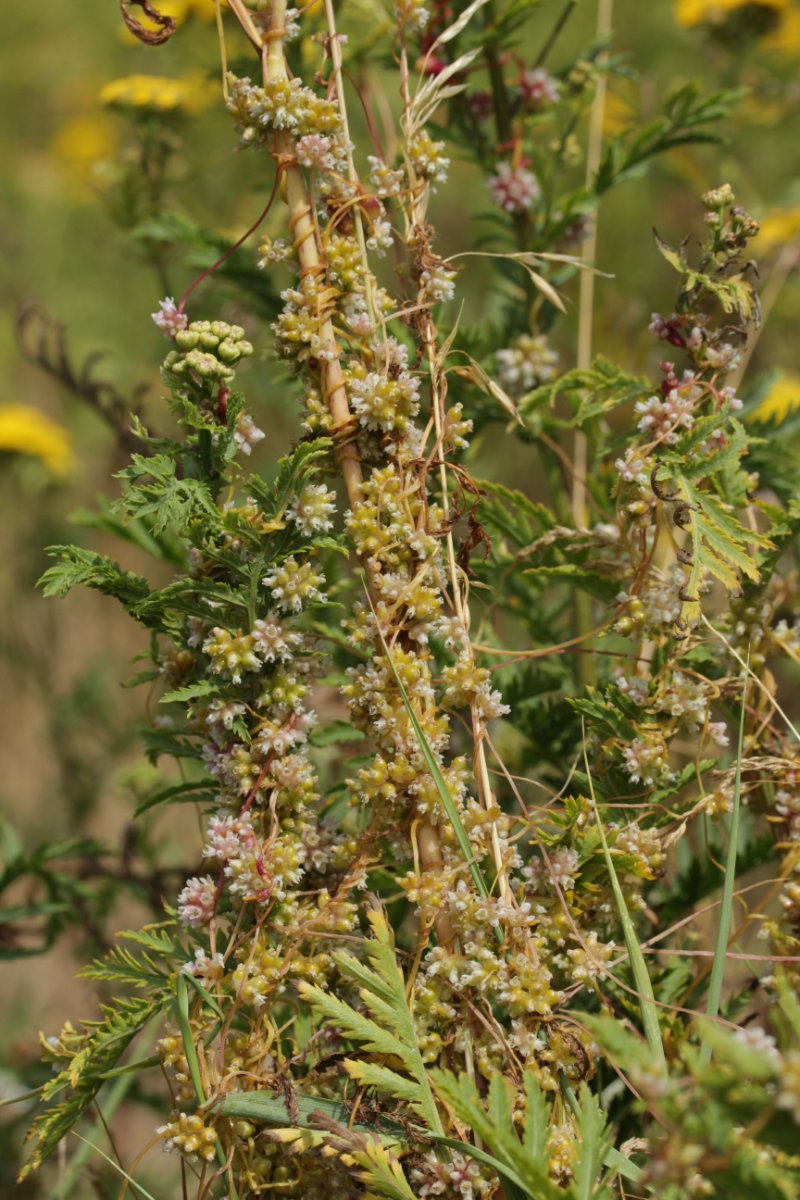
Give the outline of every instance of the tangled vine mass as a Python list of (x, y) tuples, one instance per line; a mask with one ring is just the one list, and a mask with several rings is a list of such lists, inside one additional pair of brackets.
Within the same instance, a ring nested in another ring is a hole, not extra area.
[[(116, 515), (146, 533), (166, 583), (157, 583), (86, 547), (56, 546), (43, 585), (50, 596), (84, 584), (116, 599), (149, 635), (149, 664), (139, 678), (157, 688), (159, 714), (144, 737), (151, 758), (177, 759), (183, 771), (148, 804), (191, 802), (203, 816), (196, 871), (165, 902), (163, 921), (129, 932), (84, 974), (113, 990), (99, 1018), (42, 1042), (52, 1066), (25, 1173), (37, 1168), (85, 1113), (142, 1031), (158, 1022), (157, 1060), (140, 1066), (165, 1078), (157, 1139), (198, 1197), (580, 1200), (798, 1195), (800, 877), (800, 768), (796, 733), (775, 682), (800, 655), (795, 550), (800, 520), (792, 463), (775, 464), (769, 426), (753, 414), (742, 376), (760, 313), (750, 246), (759, 226), (724, 184), (702, 196), (702, 237), (654, 246), (678, 275), (677, 295), (648, 325), (663, 358), (654, 377), (631, 374), (601, 356), (563, 368), (564, 293), (601, 286), (586, 255), (600, 197), (642, 162), (714, 127), (734, 98), (686, 87), (639, 139), (613, 138), (585, 188), (562, 184), (581, 153), (568, 129), (591, 108), (607, 66), (603, 44), (558, 70), (500, 53), (528, 6), (397, 3), (379, 46), (396, 123), (380, 145), (348, 99), (347, 41), (337, 30), (332, 2), (288, 12), (284, 0), (228, 0), (223, 21), (252, 55), (225, 75), (225, 102), (240, 146), (255, 158), (271, 225), (252, 258), (279, 295), (270, 331), (239, 307), (240, 324), (204, 309), (205, 290), (162, 300), (152, 318), (170, 344), (161, 371), (166, 407), (158, 420), (139, 415)], [(481, 250), (441, 257), (433, 219), (453, 164), (445, 130), (477, 164), (492, 220)], [(298, 411), (295, 447), (274, 467), (259, 465), (270, 444), (236, 379), (248, 359)], [(537, 497), (473, 473), (480, 436), (496, 422), (524, 461), (542, 463)], [(480, 269), (496, 269), (506, 305), (501, 323), (479, 334), (463, 322), (459, 304)], [(776, 882), (767, 900), (720, 898), (720, 889), (764, 862)], [(725, 956), (745, 929), (758, 931), (749, 980)], [(150, 4), (125, 19), (161, 43), (170, 33)], [(709, 905), (714, 929), (706, 958), (697, 950)]]

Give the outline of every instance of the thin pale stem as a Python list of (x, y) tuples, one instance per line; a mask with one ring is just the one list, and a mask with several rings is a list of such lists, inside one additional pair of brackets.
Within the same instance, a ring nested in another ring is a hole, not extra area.
[[(356, 190), (360, 186), (353, 157), (343, 79), (343, 67), (340, 38), (337, 31), (333, 0), (325, 0), (325, 10), (328, 29), (328, 39), (338, 105), (347, 149), (347, 160), (348, 180)], [(368, 312), (374, 327), (377, 323), (374, 299), (374, 283), (368, 260), (361, 207), (357, 204), (353, 208), (354, 226), (364, 272), (365, 292)]]
[[(587, 369), (591, 363), (595, 279), (594, 271), (586, 269), (581, 272), (579, 290), (577, 351), (577, 368), (583, 370)], [(573, 451), (572, 517), (576, 528), (586, 528), (588, 521), (587, 471), (588, 467), (588, 440), (583, 430), (576, 430)], [(602, 70), (598, 76), (591, 110), (586, 165), (586, 185), (589, 190), (599, 165), (601, 154), (606, 91), (606, 74)], [(580, 636), (592, 627), (591, 597), (579, 591), (575, 598), (577, 632)], [(596, 261), (598, 214), (595, 210), (595, 218), (590, 224), (581, 246), (581, 259), (591, 268)], [(606, 41), (610, 35), (612, 26), (613, 0), (598, 0), (597, 37)], [(579, 679), (583, 685), (593, 684), (595, 673), (592, 655), (580, 656), (576, 667)]]

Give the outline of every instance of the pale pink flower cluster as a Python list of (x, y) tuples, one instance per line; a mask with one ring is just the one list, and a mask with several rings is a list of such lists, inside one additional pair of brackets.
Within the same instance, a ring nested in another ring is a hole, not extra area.
[(653, 463), (649, 457), (643, 455), (639, 449), (632, 447), (627, 447), (624, 458), (618, 458), (615, 462), (615, 468), (623, 482), (647, 485), (652, 471)]
[(199, 980), (207, 986), (220, 980), (225, 975), (225, 965), (223, 955), (218, 952), (210, 956), (201, 948), (195, 949), (194, 961), (186, 962), (182, 969), (183, 973), (191, 976)]
[(213, 699), (205, 719), (208, 726), (213, 729), (220, 729), (231, 730), (235, 721), (246, 712), (245, 706), (241, 703), (219, 699)]
[(558, 80), (542, 68), (532, 68), (523, 70), (520, 80), (520, 95), (524, 103), (532, 107), (541, 108), (554, 103), (559, 99), (560, 87)]
[(642, 782), (647, 785), (652, 785), (657, 782), (662, 782), (672, 777), (668, 767), (666, 745), (660, 733), (649, 733), (634, 740), (631, 745), (623, 749), (624, 767), (632, 782)]
[(253, 648), (265, 664), (270, 664), (276, 661), (286, 661), (292, 657), (292, 652), (302, 643), (302, 636), (295, 632), (285, 630), (276, 617), (269, 612), (264, 618), (255, 620), (252, 631)]
[(203, 857), (223, 862), (242, 855), (243, 850), (251, 850), (256, 842), (256, 836), (249, 813), (242, 816), (223, 816), (215, 815), (210, 818), (207, 830), (207, 842), (203, 850)]
[(237, 419), (236, 428), (234, 432), (234, 440), (241, 451), (246, 455), (250, 455), (254, 446), (264, 439), (265, 433), (257, 427), (249, 415), (241, 413)]
[(296, 143), (295, 152), (298, 163), (302, 166), (308, 168), (321, 168), (333, 171), (336, 165), (336, 159), (332, 151), (332, 143), (330, 138), (324, 135), (316, 133), (304, 134)]
[(670, 445), (677, 443), (680, 429), (690, 429), (694, 422), (694, 408), (701, 395), (701, 390), (694, 382), (694, 375), (690, 372), (686, 372), (682, 381), (678, 386), (671, 388), (663, 398), (655, 395), (636, 403), (634, 411), (640, 415), (638, 428), (653, 438)]
[(547, 865), (542, 858), (532, 858), (521, 871), (531, 890), (540, 891), (545, 887), (553, 890), (569, 891), (573, 889), (579, 865), (579, 856), (577, 851), (569, 847), (559, 847), (549, 853), (549, 861)]
[(500, 162), (497, 167), (496, 173), (489, 178), (488, 185), (491, 198), (498, 206), (510, 213), (520, 213), (530, 210), (541, 194), (541, 190), (535, 175), (522, 165), (514, 166), (508, 162)]
[(216, 902), (216, 885), (213, 879), (209, 875), (201, 877), (193, 877), (188, 880), (178, 897), (178, 919), (183, 925), (193, 928), (198, 928), (208, 924), (214, 914)]
[(188, 324), (188, 315), (178, 309), (173, 298), (169, 297), (159, 302), (159, 310), (151, 315), (154, 322), (168, 338), (174, 338), (177, 333), (187, 328)]
[(306, 742), (310, 731), (316, 722), (316, 714), (311, 711), (293, 715), (284, 723), (268, 719), (264, 721), (253, 744), (260, 754), (282, 756), (295, 747)]

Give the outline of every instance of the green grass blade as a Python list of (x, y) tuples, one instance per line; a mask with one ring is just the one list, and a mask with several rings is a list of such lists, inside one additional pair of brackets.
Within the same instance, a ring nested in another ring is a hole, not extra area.
[(626, 904), (606, 838), (597, 803), (585, 748), (584, 735), (584, 758), (591, 799), (601, 845), (631, 965), (633, 975), (640, 1002), (645, 1036), (656, 1063), (666, 1072), (667, 1066), (652, 984), (644, 957)]
[(382, 1120), (380, 1125), (361, 1122), (352, 1123), (352, 1112), (340, 1101), (318, 1096), (306, 1096), (300, 1093), (294, 1093), (295, 1115), (290, 1114), (285, 1096), (272, 1091), (254, 1090), (247, 1092), (229, 1093), (209, 1105), (209, 1110), (233, 1118), (242, 1118), (260, 1123), (273, 1128), (294, 1127), (312, 1130), (318, 1128), (312, 1119), (314, 1113), (321, 1113), (360, 1134), (377, 1137), (395, 1142), (404, 1142), (406, 1134), (402, 1127), (388, 1120)]
[[(718, 1016), (724, 979), (727, 951), (731, 925), (733, 897), (738, 848), (741, 802), (741, 772), (750, 652), (748, 647), (747, 659), (742, 676), (743, 690), (739, 726), (732, 815), (730, 823), (728, 849), (718, 927), (709, 986), (706, 1012), (708, 1017), (713, 1020)], [(700, 1053), (700, 1063), (705, 1066), (710, 1060), (712, 1048), (709, 1040), (704, 1038)]]
[(185, 973), (179, 973), (176, 980), (176, 1003), (175, 1007), (176, 1019), (182, 1038), (184, 1051), (197, 1102), (200, 1106), (205, 1103), (205, 1098), (197, 1053), (193, 1040), (190, 1022), (188, 987)]
[[(182, 1039), (184, 1051), (198, 1106), (202, 1106), (206, 1103), (197, 1053), (191, 1030), (187, 976), (181, 971), (176, 978), (175, 991), (175, 1015)], [(227, 1168), (227, 1159), (222, 1145), (217, 1141), (217, 1159), (223, 1168)], [(230, 1195), (236, 1200), (238, 1194), (235, 1186), (232, 1168), (228, 1170), (228, 1176)]]
[(642, 1172), (641, 1168), (623, 1155), (615, 1147), (611, 1147), (606, 1150), (603, 1160), (604, 1165), (612, 1169), (618, 1174), (633, 1182), (638, 1182), (641, 1178)]
[(74, 1130), (70, 1131), (87, 1147), (99, 1155), (120, 1175), (125, 1179), (130, 1186), (146, 1200), (157, 1200), (142, 1184), (138, 1183), (113, 1159), (102, 1150), (99, 1146), (85, 1138)]

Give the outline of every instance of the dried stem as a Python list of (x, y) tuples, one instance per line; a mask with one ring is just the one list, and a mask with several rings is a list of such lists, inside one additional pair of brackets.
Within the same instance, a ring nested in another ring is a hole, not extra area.
[[(354, 424), (344, 382), (339, 349), (331, 320), (326, 318), (320, 321), (319, 336), (324, 346), (332, 352), (330, 359), (319, 363), (323, 393), (333, 420), (332, 433), (349, 503), (352, 509), (362, 500), (363, 472), (357, 445), (352, 436)], [(312, 209), (302, 172), (295, 159), (291, 134), (279, 131), (275, 136), (273, 155), (283, 173), (282, 196), (289, 210), (289, 222), (302, 276), (324, 274), (325, 269)], [(266, 82), (289, 79), (283, 43), (286, 0), (274, 0), (261, 51), (263, 72)], [(427, 824), (420, 827), (417, 837), (423, 869), (439, 869), (443, 860), (439, 832), (435, 826)], [(331, 7), (327, 5), (334, 71), (341, 84), (341, 59)], [(449, 945), (453, 942), (452, 926), (448, 917), (442, 913), (435, 922), (437, 938), (442, 944)], [(364, 562), (364, 567), (371, 598), (375, 598), (369, 563)], [(344, 97), (340, 88), (338, 95), (340, 108), (344, 110)], [(354, 178), (355, 170), (350, 157), (348, 165)]]

